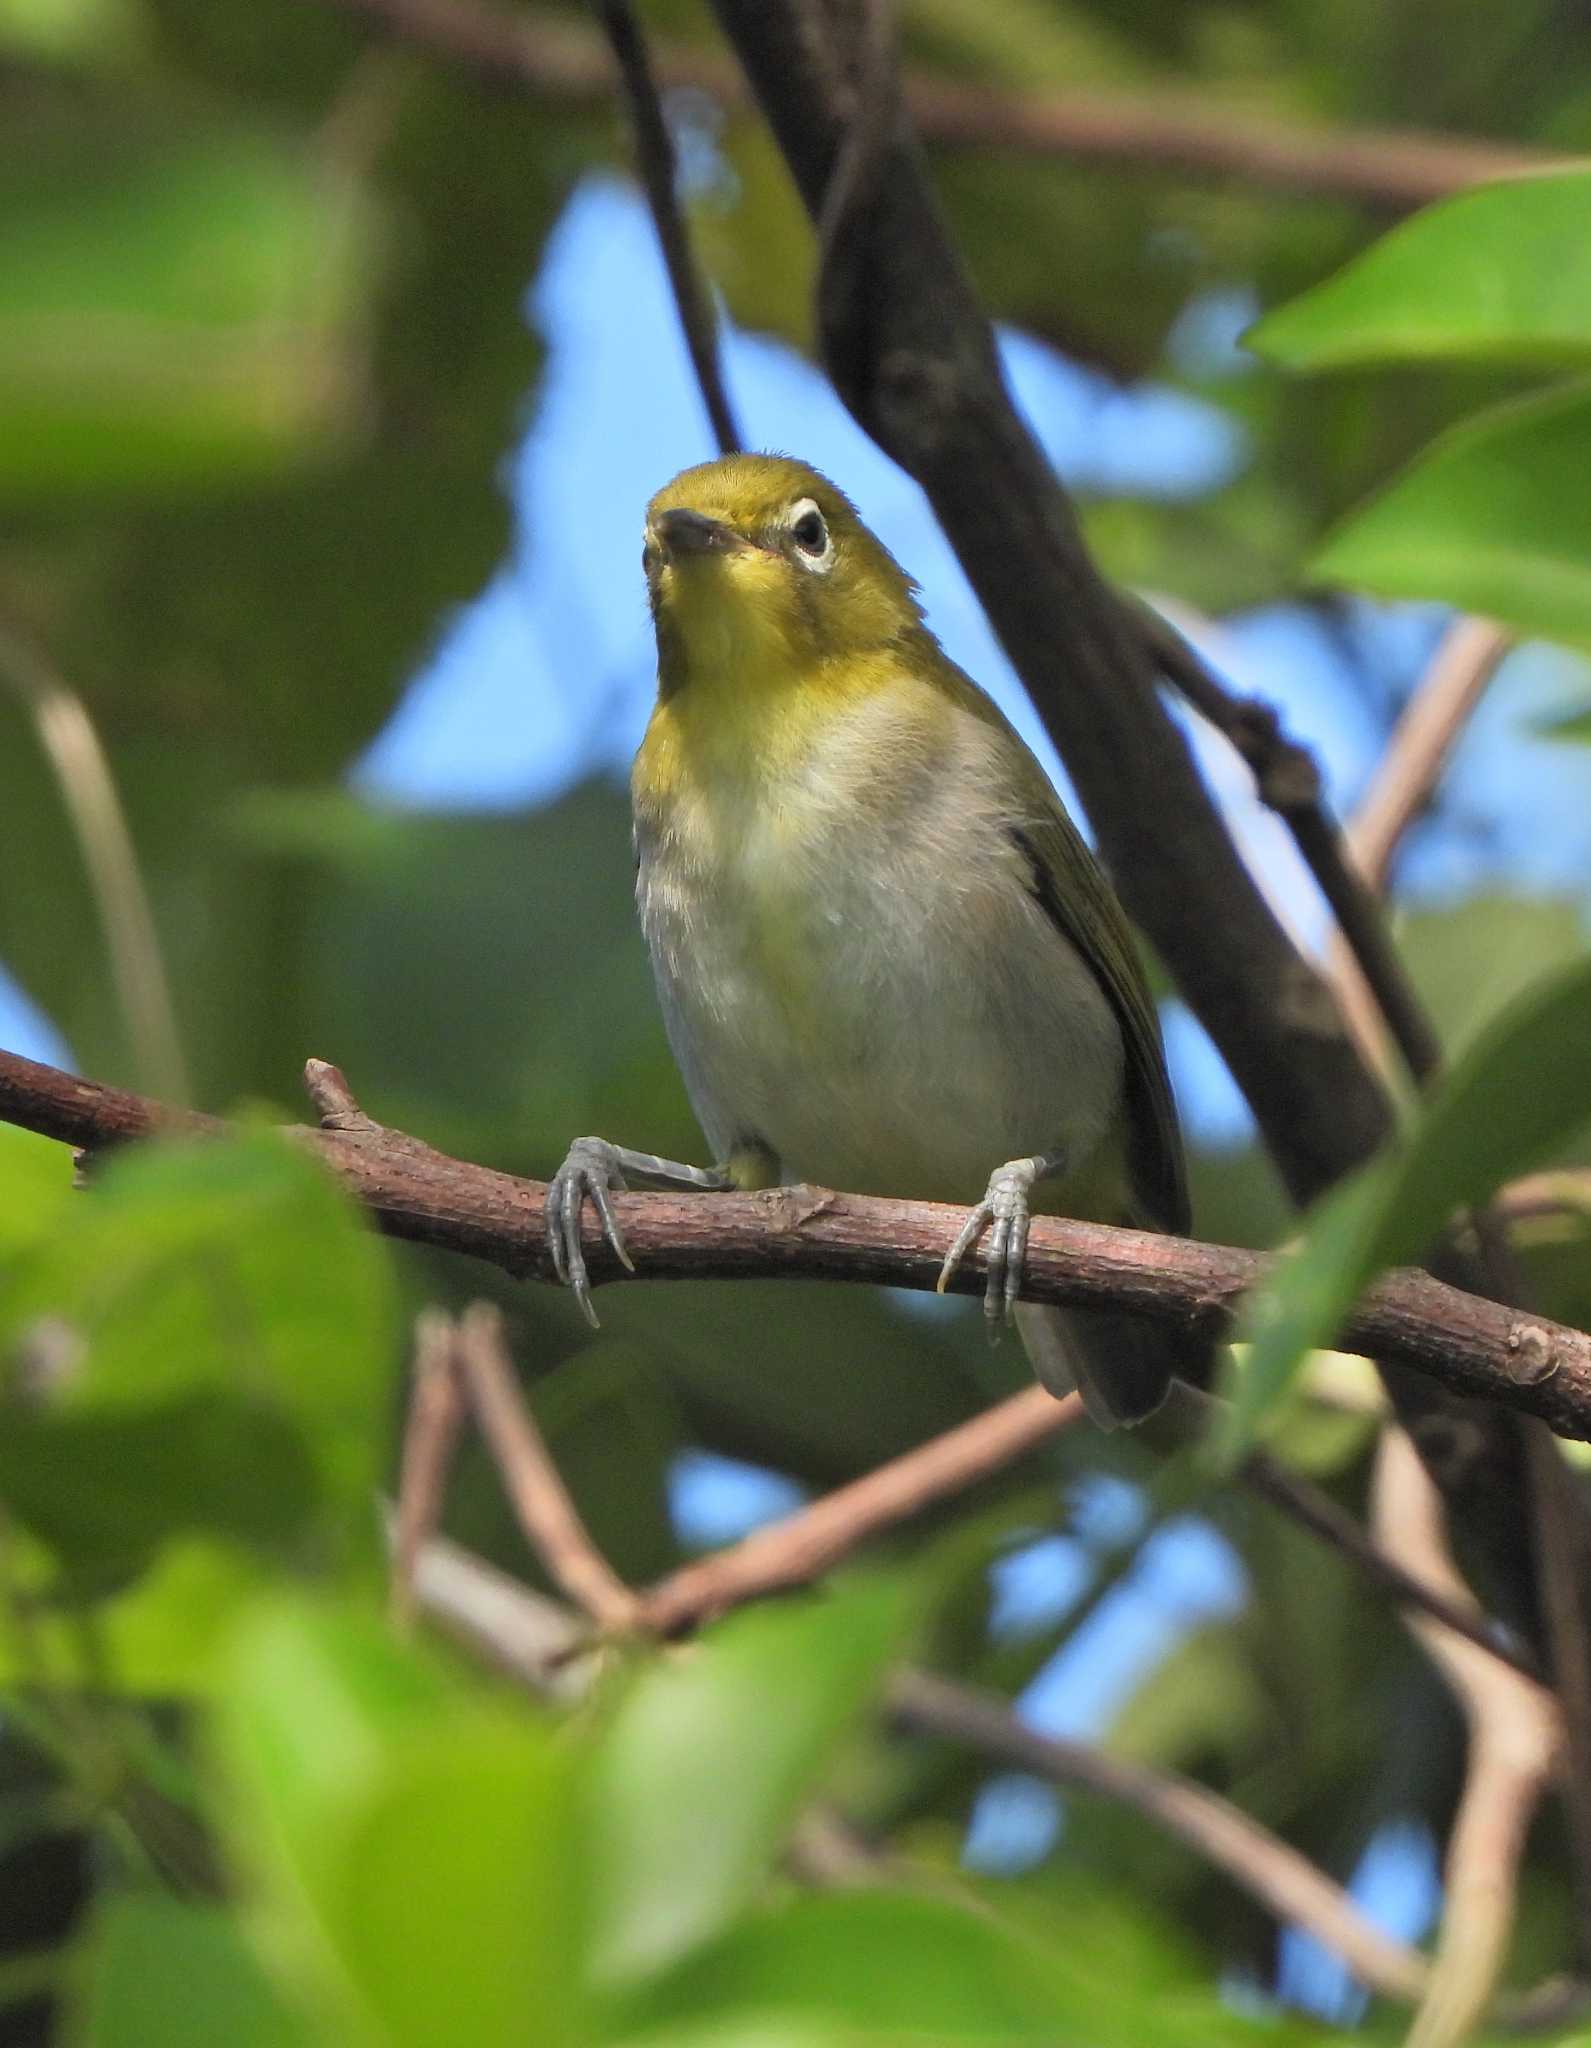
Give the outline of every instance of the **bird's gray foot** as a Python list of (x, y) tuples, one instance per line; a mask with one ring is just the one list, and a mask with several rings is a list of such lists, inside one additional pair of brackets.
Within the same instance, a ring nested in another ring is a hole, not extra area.
[(962, 1261), (987, 1227), (991, 1231), (987, 1253), (984, 1313), (991, 1341), (996, 1341), (1014, 1313), (1022, 1281), (1030, 1224), (1030, 1193), (1035, 1182), (1061, 1170), (1061, 1155), (1052, 1153), (1005, 1162), (992, 1173), (983, 1199), (970, 1213), (947, 1254), (938, 1281), (938, 1291), (943, 1292)]
[(633, 1273), (634, 1268), (609, 1198), (610, 1191), (625, 1191), (621, 1149), (600, 1138), (585, 1137), (574, 1140), (563, 1162), (548, 1184), (544, 1213), (547, 1244), (557, 1278), (571, 1289), (590, 1327), (600, 1327), (591, 1298), (587, 1268), (582, 1246), (581, 1220), (585, 1201), (589, 1198), (597, 1212), (605, 1238), (622, 1264)]

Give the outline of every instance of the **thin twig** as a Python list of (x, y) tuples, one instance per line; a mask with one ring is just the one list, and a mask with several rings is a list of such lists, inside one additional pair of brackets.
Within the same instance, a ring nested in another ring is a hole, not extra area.
[[(1552, 1694), (1424, 1614), (1409, 1610), (1405, 1617), (1459, 1699), (1469, 1728), (1469, 1755), (1464, 1789), (1448, 1846), (1444, 1913), (1431, 1980), (1409, 2038), (1409, 2048), (1450, 2048), (1467, 2037), (1490, 2003), (1506, 1959), (1528, 1826), (1560, 1751), (1563, 1729)], [(1392, 1426), (1380, 1440), (1373, 1492), (1374, 1526), (1382, 1546), (1435, 1589), (1458, 1601), (1469, 1596), (1449, 1552), (1439, 1497), (1404, 1431)]]
[(31, 644), (0, 623), (0, 676), (11, 686), (32, 721), (41, 748), (51, 765), (77, 844), (100, 923), (113, 982), (137, 1073), (148, 1088), (181, 1103), (189, 1098), (189, 1084), (172, 995), (151, 904), (110, 763), (84, 701)]
[(460, 1317), (455, 1344), (458, 1371), (511, 1500), (523, 1534), (561, 1589), (606, 1633), (626, 1633), (637, 1624), (640, 1603), (603, 1557), (586, 1529), (516, 1383), (506, 1347), (501, 1316), (493, 1304), (476, 1301)]
[[(930, 1292), (965, 1212), (945, 1205), (788, 1188), (735, 1194), (615, 1194), (611, 1200), (636, 1268), (628, 1275), (587, 1217), (584, 1243), (592, 1282), (639, 1279), (784, 1277), (902, 1285)], [(1561, 1435), (1591, 1439), (1591, 1336), (1404, 1269), (1382, 1277), (1352, 1311), (1339, 1335), (1340, 1347), (1400, 1364), (1456, 1393), (1540, 1417)], [(555, 1281), (544, 1228), (545, 1185), (451, 1158), (410, 1135), (366, 1121), (370, 1128), (293, 1132), (319, 1156), (388, 1234), (482, 1258), (517, 1277)], [(1116, 1308), (1204, 1340), (1225, 1331), (1245, 1296), (1272, 1268), (1271, 1255), (1058, 1218), (1037, 1218), (1029, 1242), (1021, 1297), (1063, 1306)], [(86, 1080), (16, 1054), (0, 1052), (0, 1119), (92, 1151), (159, 1132), (225, 1133), (225, 1123)], [(981, 1293), (984, 1252), (978, 1247), (951, 1281), (952, 1292)]]
[(411, 1393), (401, 1452), (397, 1500), (393, 1517), (391, 1611), (400, 1628), (411, 1624), (415, 1607), (414, 1578), (422, 1548), (439, 1527), (448, 1479), (465, 1414), (465, 1405), (454, 1356), (456, 1328), (452, 1317), (437, 1307), (427, 1307), (415, 1318)]
[[(1348, 856), (1369, 891), (1383, 893), (1396, 849), (1409, 826), (1426, 806), (1461, 730), (1512, 643), (1500, 628), (1481, 620), (1461, 619), (1448, 631), (1397, 724), (1373, 780), (1346, 825), (1343, 836)], [(1379, 1005), (1361, 966), (1340, 933), (1333, 937), (1326, 969), (1338, 991), (1346, 1019), (1367, 1058), (1381, 1066), (1387, 1053)]]
[(1248, 1459), (1240, 1473), (1244, 1482), (1341, 1553), (1404, 1607), (1420, 1610), (1523, 1675), (1540, 1682), (1540, 1671), (1530, 1651), (1475, 1606), (1468, 1596), (1457, 1602), (1413, 1575), (1322, 1490), (1311, 1486), (1264, 1452)]
[(714, 305), (694, 262), (687, 225), (679, 204), (675, 152), (661, 104), (645, 40), (627, 0), (597, 0), (597, 10), (616, 62), (633, 129), (639, 173), (665, 263), (676, 308), (700, 392), (721, 455), (736, 452), (743, 446), (724, 385)]
[(1260, 799), (1281, 818), (1334, 916), (1341, 941), (1416, 1081), (1429, 1080), (1441, 1062), (1441, 1044), (1394, 948), (1373, 891), (1358, 872), (1325, 803), (1318, 768), (1310, 752), (1285, 733), (1275, 707), (1229, 691), (1179, 631), (1145, 604), (1130, 608), (1147, 631), (1157, 665), (1195, 709), (1226, 738), (1252, 772)]
[(1003, 1701), (921, 1671), (906, 1671), (893, 1681), (888, 1698), (893, 1719), (914, 1732), (957, 1743), (1007, 1766), (1063, 1785), (1078, 1786), (1129, 1807), (1183, 1842), (1252, 1895), (1282, 1923), (1302, 1925), (1342, 1957), (1367, 1988), (1404, 2003), (1420, 1999), (1428, 1977), (1424, 1958), (1369, 1923), (1344, 1891), (1302, 1855), (1222, 1797), (1186, 1778), (1114, 1757), (1090, 1745), (1044, 1735), (1022, 1723)]
[(579, 1654), (591, 1644), (586, 1619), (447, 1539), (435, 1535), (424, 1542), (417, 1559), (414, 1588), (418, 1609), (445, 1629), (464, 1649), (538, 1695), (573, 1700), (583, 1694), (594, 1663)]
[(1060, 1401), (1034, 1386), (731, 1546), (676, 1571), (643, 1596), (643, 1624), (665, 1636), (699, 1625), (732, 1607), (774, 1591), (813, 1580), (876, 1535), (1002, 1469), (1082, 1419), (1082, 1405), (1075, 1393)]
[(1513, 643), (1503, 628), (1483, 619), (1461, 618), (1447, 631), (1398, 721), (1373, 778), (1345, 830), (1348, 850), (1366, 883), (1378, 892), (1386, 888), (1392, 858), (1406, 830), (1426, 807), (1465, 724)]
[[(1018, 92), (918, 69), (906, 72), (905, 95), (913, 120), (927, 140), (946, 147), (1109, 164), (1124, 172), (1252, 182), (1286, 192), (1331, 194), (1390, 210), (1408, 210), (1496, 178), (1550, 169), (1572, 160), (1548, 150), (1478, 138), (1390, 129), (1313, 130), (1185, 94), (1142, 96), (1066, 91)], [(322, 4), (472, 74), (483, 84), (566, 105), (601, 105), (614, 96), (613, 70), (600, 38), (566, 16), (539, 10), (486, 7), (473, 0), (320, 0)], [(679, 42), (656, 44), (656, 69), (665, 86), (693, 86), (734, 107), (746, 103), (746, 86), (737, 69), (710, 50)]]
[[(1334, 1883), (1295, 1851), (1218, 1796), (1187, 1780), (1115, 1759), (1082, 1744), (1057, 1741), (1026, 1727), (1006, 1704), (922, 1672), (904, 1670), (891, 1684), (888, 1706), (898, 1723), (935, 1738), (962, 1743), (1016, 1768), (1118, 1799), (1176, 1836), (1284, 1920), (1302, 1925), (1343, 1956), (1368, 1985), (1403, 2002), (1418, 1998), (1425, 1978), (1424, 1960), (1374, 1928)], [(580, 1646), (579, 1624), (546, 1598), (520, 1586), (456, 1547), (433, 1539), (421, 1554), (416, 1593), (427, 1613), (491, 1664), (537, 1693), (578, 1697), (589, 1680), (590, 1666), (575, 1669), (565, 1653)]]

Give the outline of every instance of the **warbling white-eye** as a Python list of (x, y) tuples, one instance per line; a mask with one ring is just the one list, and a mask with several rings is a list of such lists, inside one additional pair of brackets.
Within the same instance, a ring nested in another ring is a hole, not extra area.
[(986, 1227), (990, 1234), (985, 1309), (994, 1331), (1014, 1313), (1039, 1378), (1058, 1394), (1076, 1383), (1102, 1425), (1145, 1417), (1168, 1390), (1175, 1352), (1167, 1334), (1120, 1314), (1065, 1312), (1017, 1301), (1031, 1209), (1182, 1233), (1188, 1224), (1183, 1156), (1155, 1011), (1119, 904), (1035, 758), (992, 702), (944, 653), (924, 622), (915, 587), (837, 488), (802, 462), (744, 454), (686, 469), (648, 507), (643, 555), (659, 654), (658, 700), (632, 774), (638, 905), (672, 1049), (718, 1166), (710, 1172), (588, 1138), (577, 1140), (548, 1192), (547, 1227), (554, 1260), (593, 1322), (579, 1227), (588, 1196), (624, 1257), (607, 1192), (627, 1184), (750, 1189), (796, 1180), (849, 1191), (977, 1205), (946, 1259), (945, 1278)]

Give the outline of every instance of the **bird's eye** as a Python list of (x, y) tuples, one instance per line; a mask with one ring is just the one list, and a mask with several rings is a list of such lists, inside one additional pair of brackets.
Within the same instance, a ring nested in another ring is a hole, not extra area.
[(829, 545), (829, 533), (821, 511), (811, 500), (805, 500), (795, 508), (795, 514), (790, 527), (792, 539), (802, 552), (813, 557), (822, 557)]

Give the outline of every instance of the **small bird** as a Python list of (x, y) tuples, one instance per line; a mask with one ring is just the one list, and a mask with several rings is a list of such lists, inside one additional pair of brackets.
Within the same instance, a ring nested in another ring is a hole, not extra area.
[(577, 1139), (549, 1188), (545, 1220), (553, 1263), (595, 1325), (579, 1233), (589, 1198), (618, 1257), (629, 1263), (608, 1193), (629, 1183), (716, 1190), (808, 1182), (849, 1191), (972, 1205), (940, 1274), (940, 1288), (987, 1228), (985, 1311), (992, 1336), (1014, 1318), (1040, 1380), (1058, 1395), (1077, 1385), (1094, 1420), (1106, 1427), (1147, 1417), (1168, 1392), (1176, 1355), (1168, 1333), (1117, 1313), (1065, 1311), (1018, 1301), (1031, 1209), (1184, 1234), (1189, 1226), (1184, 1161), (1158, 1023), (1122, 909), (1037, 761), (988, 696), (946, 656), (924, 620), (915, 585), (829, 480), (795, 459), (748, 453), (687, 468), (648, 505), (642, 558), (658, 648), (658, 697), (632, 776), (638, 906), (672, 1050), (718, 1165), (708, 1171), (590, 1138)]

